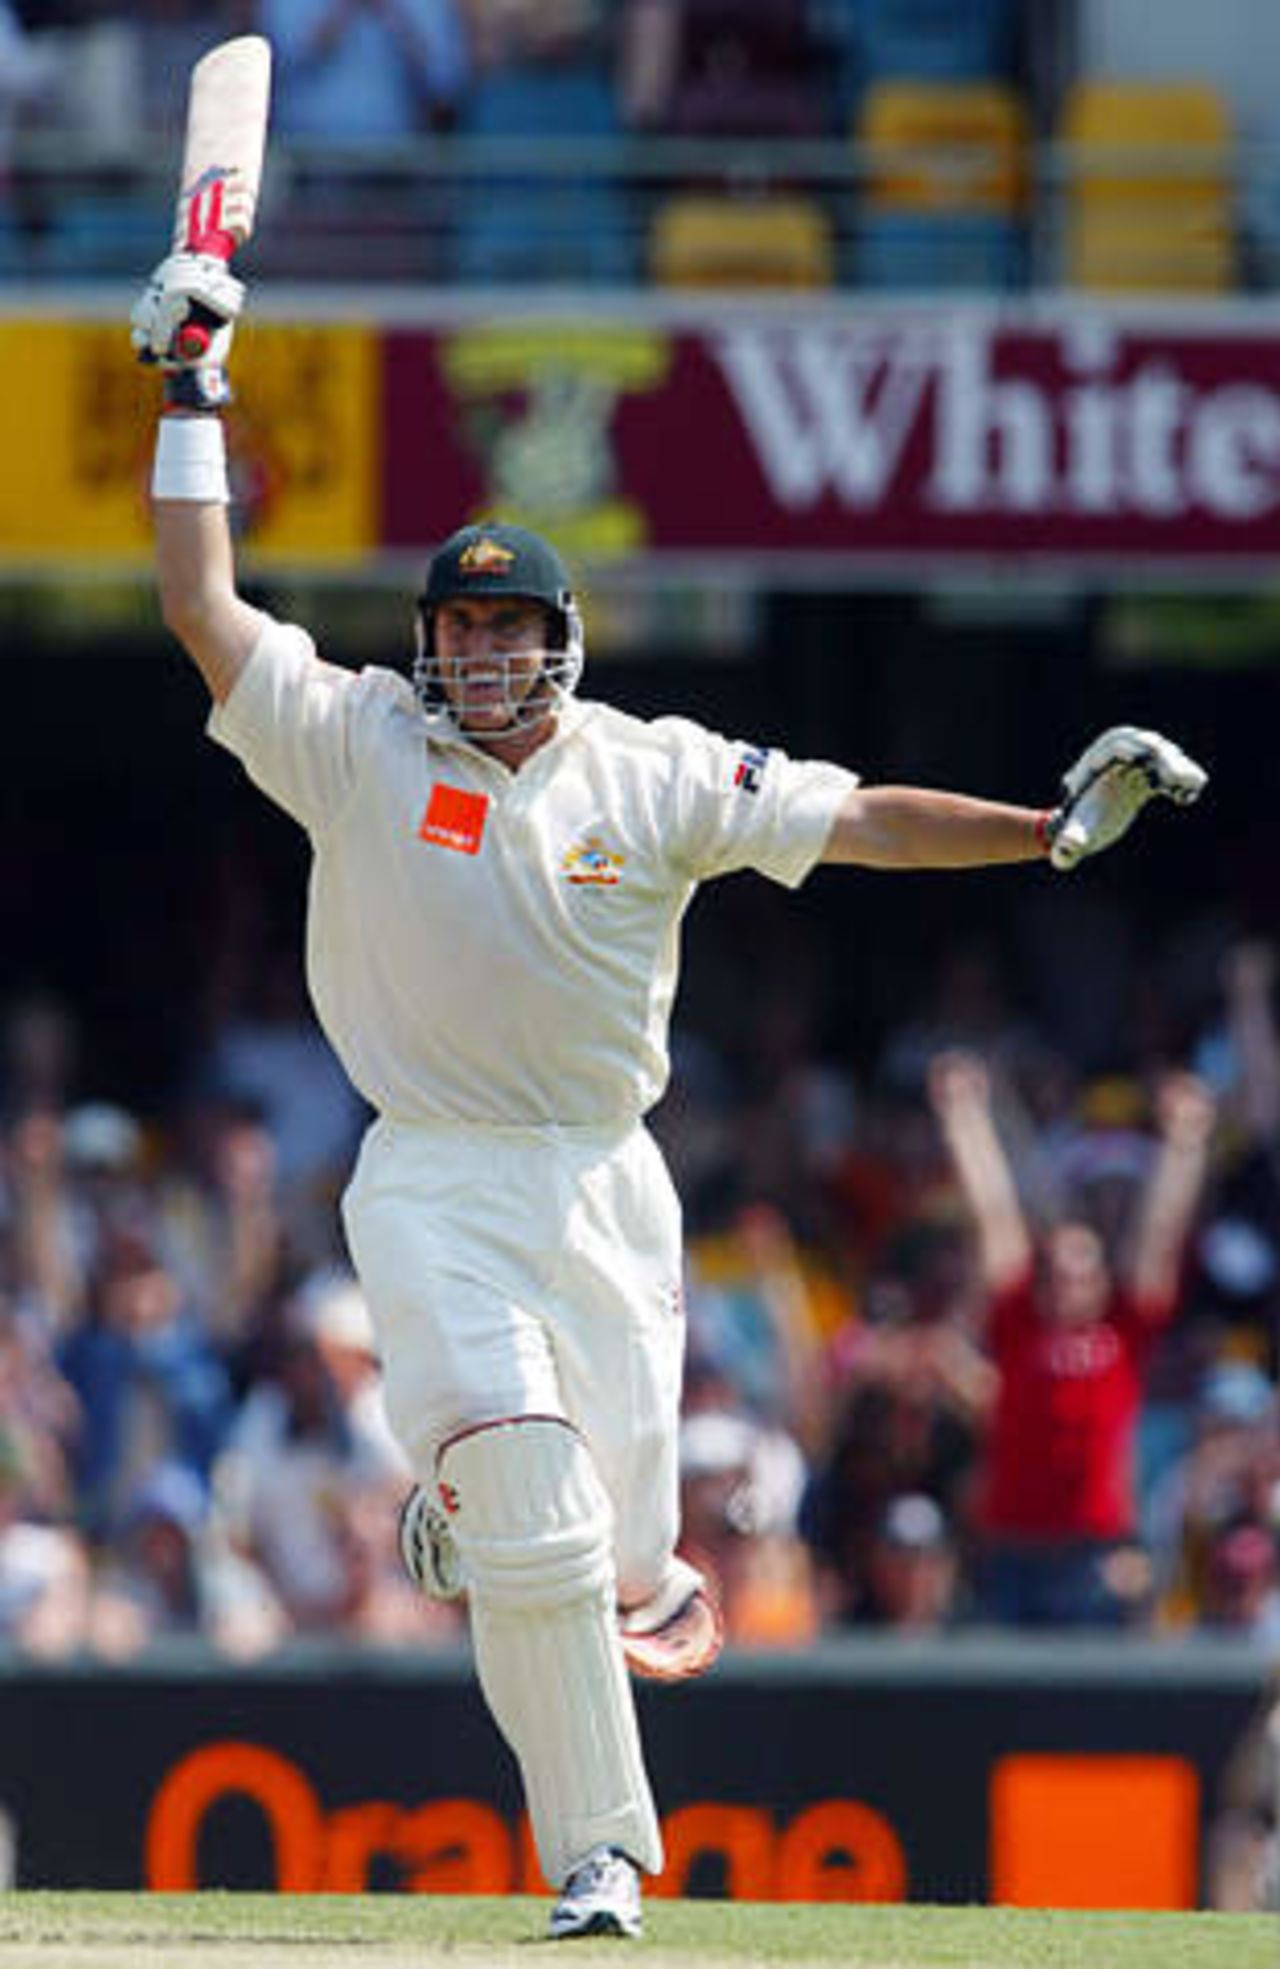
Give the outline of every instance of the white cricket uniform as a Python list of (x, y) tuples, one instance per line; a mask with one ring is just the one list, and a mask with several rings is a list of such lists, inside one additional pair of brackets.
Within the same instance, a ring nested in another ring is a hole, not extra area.
[(664, 1576), (677, 1533), (677, 1424), (683, 1345), (680, 1206), (642, 1116), (664, 1090), (681, 918), (700, 880), (747, 867), (796, 886), (817, 861), (853, 774), (725, 739), (677, 717), (647, 723), (600, 704), (570, 702), (554, 735), (514, 773), (422, 710), (407, 679), (375, 667), (358, 674), (321, 662), (304, 631), (272, 622), (208, 729), (309, 833), (313, 849), (307, 940), (308, 980), (321, 1023), (354, 1084), (377, 1112), (343, 1205), (348, 1238), (378, 1331), (391, 1421), (421, 1480), (433, 1484), (438, 1446), (471, 1423), (524, 1414), (565, 1416), (587, 1439), (614, 1509), (620, 1599), (645, 1600)]

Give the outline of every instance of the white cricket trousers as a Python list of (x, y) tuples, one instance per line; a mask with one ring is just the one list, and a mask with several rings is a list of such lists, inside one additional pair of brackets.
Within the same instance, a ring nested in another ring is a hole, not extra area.
[(350, 1250), (368, 1300), (382, 1357), (388, 1416), (420, 1482), (435, 1489), (437, 1452), (453, 1435), (478, 1423), (525, 1415), (564, 1417), (588, 1443), (614, 1514), (614, 1552), (621, 1605), (647, 1601), (667, 1576), (679, 1529), (678, 1430), (684, 1336), (681, 1291), (682, 1234), (679, 1203), (658, 1147), (641, 1123), (617, 1129), (407, 1123), (380, 1118), (368, 1131), (342, 1205)]

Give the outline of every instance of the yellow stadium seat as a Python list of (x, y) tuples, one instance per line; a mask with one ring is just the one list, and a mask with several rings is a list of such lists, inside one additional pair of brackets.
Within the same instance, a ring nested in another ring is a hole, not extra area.
[(835, 258), (830, 221), (814, 200), (795, 194), (746, 199), (699, 193), (678, 193), (665, 200), (655, 215), (648, 243), (652, 280), (663, 286), (819, 288), (833, 284)]
[(870, 214), (950, 214), (1014, 216), (1025, 202), (1029, 126), (1025, 104), (1015, 91), (998, 83), (915, 83), (888, 81), (867, 89), (853, 134), (865, 153), (866, 208)]
[(1059, 131), (1062, 147), (1063, 272), (1071, 284), (1107, 292), (1222, 292), (1235, 278), (1232, 129), (1226, 104), (1207, 84), (1093, 80), (1078, 84), (1067, 101)]

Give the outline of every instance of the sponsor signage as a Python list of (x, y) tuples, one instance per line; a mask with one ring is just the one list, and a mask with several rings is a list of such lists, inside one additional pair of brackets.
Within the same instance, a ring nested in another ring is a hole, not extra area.
[[(151, 553), (147, 493), (160, 388), (158, 378), (131, 361), (127, 335), (116, 322), (0, 319), (0, 366), (21, 384), (0, 396), (0, 563), (50, 571), (73, 562), (103, 568), (145, 566)], [(236, 402), (227, 414), (236, 530), (260, 561), (334, 570), (366, 559), (375, 548), (378, 337), (367, 328), (315, 323), (249, 325), (236, 345)]]
[(1132, 325), (1078, 310), (1032, 317), (841, 311), (752, 316), (735, 311), (695, 328), (478, 324), (388, 335), (383, 540), (396, 546), (425, 545), (470, 512), (515, 511), (584, 556), (837, 557), (846, 562), (987, 560), (1232, 562), (1272, 556), (1280, 544), (1280, 335)]
[[(319, 294), (299, 320), (250, 322), (236, 342), (230, 428), (240, 545), (254, 571), (321, 569), (331, 577), (400, 579), (459, 522), (497, 512), (547, 530), (579, 565), (823, 580), (1023, 565), (1107, 580), (1145, 565), (1183, 577), (1269, 576), (1280, 548), (1280, 334), (1264, 309), (1245, 307), (1136, 316), (1064, 302), (1010, 310), (812, 303), (779, 308), (705, 302), (669, 309), (488, 319), (414, 299), (406, 321), (328, 320)], [(149, 552), (145, 497), (157, 388), (134, 364), (115, 321), (0, 318), (0, 361), (25, 383), (0, 405), (0, 566), (143, 565)]]
[[(1170, 1654), (1168, 1644), (1066, 1642), (1050, 1656), (1030, 1642), (993, 1654), (953, 1638), (783, 1657), (727, 1656), (714, 1675), (681, 1689), (637, 1688), (641, 1725), (662, 1816), (667, 1865), (653, 1891), (759, 1900), (996, 1901), (1029, 1906), (1193, 1907), (1226, 1767), (1261, 1711), (1266, 1659), (1235, 1648)], [(201, 1650), (109, 1669), (0, 1661), (0, 1818), (18, 1887), (451, 1892), (539, 1891), (541, 1885), (515, 1772), (482, 1703), (467, 1660), (325, 1654), (231, 1669)], [(91, 1741), (89, 1760), (64, 1748)]]

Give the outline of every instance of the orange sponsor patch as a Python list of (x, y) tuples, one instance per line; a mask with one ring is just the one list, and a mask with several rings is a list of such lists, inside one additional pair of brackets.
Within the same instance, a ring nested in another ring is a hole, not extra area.
[(473, 856), (478, 852), (482, 839), (488, 803), (488, 795), (454, 787), (442, 781), (433, 785), (418, 831), (419, 839)]

